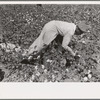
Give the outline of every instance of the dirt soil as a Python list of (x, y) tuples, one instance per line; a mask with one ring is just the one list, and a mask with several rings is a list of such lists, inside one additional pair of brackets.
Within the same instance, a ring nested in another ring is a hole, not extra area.
[[(8, 52), (4, 49), (0, 48), (0, 81), (3, 82), (99, 82), (100, 80), (100, 5), (48, 5), (41, 5), (37, 4), (39, 5), (0, 5), (0, 42), (9, 43), (13, 44), (20, 47), (20, 49), (16, 51), (15, 49), (9, 52), (8, 50)], [(69, 52), (65, 51), (54, 41), (49, 46), (46, 51), (43, 51), (43, 58), (36, 61), (33, 61), (32, 64), (23, 64), (19, 62), (23, 59), (22, 53), (34, 42), (34, 41), (39, 35), (44, 25), (51, 20), (60, 20), (65, 21), (72, 22), (76, 24), (79, 21), (85, 20), (89, 25), (90, 23), (91, 30), (90, 28), (89, 33), (83, 34), (85, 35), (81, 38), (80, 36), (76, 36), (72, 38), (72, 40), (69, 45), (72, 49), (73, 47), (74, 53), (77, 49), (79, 55), (81, 55), (81, 57), (79, 58), (75, 58), (71, 56)]]

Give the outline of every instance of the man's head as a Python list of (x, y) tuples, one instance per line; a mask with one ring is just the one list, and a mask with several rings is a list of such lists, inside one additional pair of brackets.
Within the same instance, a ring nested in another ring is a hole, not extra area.
[(87, 33), (89, 28), (91, 27), (84, 22), (86, 21), (83, 21), (79, 22), (76, 26), (75, 35), (80, 35), (84, 33)]

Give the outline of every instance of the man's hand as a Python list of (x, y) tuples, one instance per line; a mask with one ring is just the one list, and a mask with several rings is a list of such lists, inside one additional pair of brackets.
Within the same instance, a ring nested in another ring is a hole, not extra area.
[(80, 58), (82, 56), (78, 54), (78, 51), (75, 51), (75, 56), (74, 57), (76, 60)]

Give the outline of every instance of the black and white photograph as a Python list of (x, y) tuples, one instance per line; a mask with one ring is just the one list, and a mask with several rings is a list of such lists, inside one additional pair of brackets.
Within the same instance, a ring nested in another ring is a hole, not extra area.
[(0, 82), (100, 82), (100, 5), (98, 4), (43, 4), (42, 3), (38, 4), (4, 4), (0, 4)]
[(98, 1), (0, 1), (0, 99), (100, 99), (100, 2)]

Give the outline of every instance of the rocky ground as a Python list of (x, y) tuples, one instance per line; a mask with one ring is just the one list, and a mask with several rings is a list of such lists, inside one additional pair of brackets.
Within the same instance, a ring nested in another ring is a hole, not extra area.
[[(0, 5), (0, 58), (0, 81), (3, 82), (99, 82), (100, 80), (100, 32), (99, 34), (100, 28), (100, 6), (98, 5)], [(43, 51), (43, 57), (40, 59), (34, 62), (23, 64), (19, 62), (23, 59), (23, 56), (26, 51), (31, 44), (39, 35), (44, 24), (51, 20), (60, 20), (77, 23), (78, 21), (85, 20), (91, 27), (88, 34), (85, 34), (82, 39), (80, 36), (76, 37), (73, 38), (69, 45), (75, 52), (77, 49), (79, 56), (80, 54), (80, 59), (72, 57), (69, 52), (65, 52), (54, 40), (49, 46), (46, 51)]]

